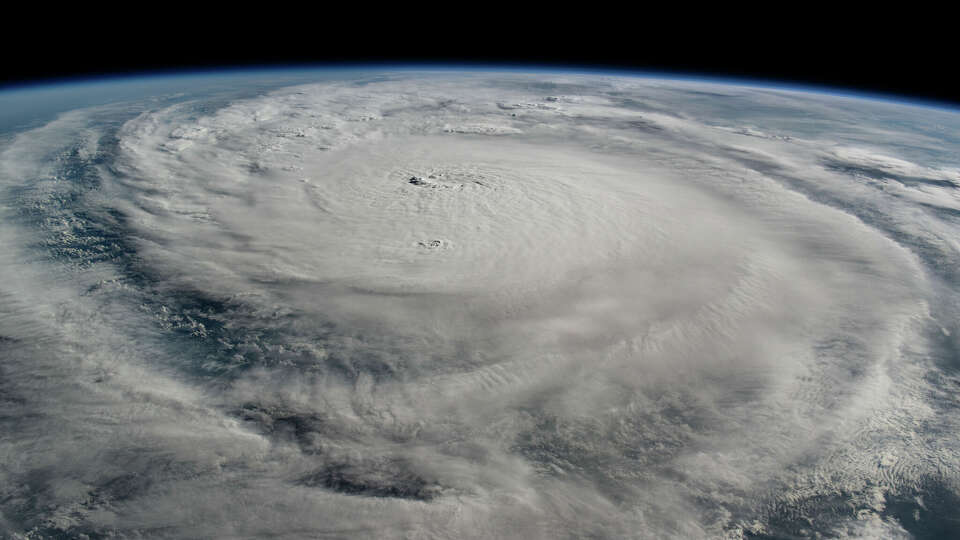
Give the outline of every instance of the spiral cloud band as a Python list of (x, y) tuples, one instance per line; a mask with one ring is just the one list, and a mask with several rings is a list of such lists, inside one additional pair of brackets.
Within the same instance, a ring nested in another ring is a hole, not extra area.
[(0, 153), (0, 529), (14, 537), (327, 538), (650, 538), (923, 537), (957, 530), (948, 517), (960, 501), (960, 340), (960, 160), (960, 113), (825, 95), (704, 83), (574, 75), (398, 72), (336, 79), (250, 92), (170, 95), (69, 111), (46, 124), (7, 136)]

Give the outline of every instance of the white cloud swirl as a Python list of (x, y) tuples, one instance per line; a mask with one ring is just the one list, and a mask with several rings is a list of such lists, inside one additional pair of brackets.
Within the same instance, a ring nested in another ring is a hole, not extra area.
[[(943, 140), (960, 135), (960, 118), (942, 112), (948, 136), (884, 122), (885, 116), (933, 114), (884, 104), (715, 85), (609, 78), (423, 74), (296, 86), (206, 109), (203, 101), (78, 111), (18, 136), (3, 148), (5, 281), (0, 319), (4, 435), (0, 442), (0, 527), (22, 535), (109, 533), (166, 537), (608, 537), (675, 538), (802, 534), (855, 537), (909, 535), (891, 513), (895, 501), (935, 486), (958, 496), (956, 420), (939, 412), (957, 401), (944, 391), (957, 380), (942, 363), (956, 342), (956, 224), (958, 165), (943, 157)], [(880, 120), (853, 123), (863, 108)]]

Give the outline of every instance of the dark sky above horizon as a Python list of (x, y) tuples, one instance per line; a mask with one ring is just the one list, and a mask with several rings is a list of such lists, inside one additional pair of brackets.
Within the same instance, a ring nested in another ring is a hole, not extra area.
[(403, 5), (396, 13), (371, 13), (358, 17), (288, 13), (219, 13), (205, 18), (171, 13), (140, 16), (126, 24), (85, 12), (58, 16), (61, 20), (32, 27), (29, 18), (10, 22), (25, 28), (24, 34), (8, 33), (0, 37), (6, 55), (0, 75), (0, 87), (51, 80), (171, 71), (282, 65), (406, 64), (503, 65), (650, 71), (721, 78), (736, 78), (820, 86), (960, 105), (960, 82), (951, 68), (956, 47), (946, 27), (948, 18), (931, 12), (890, 13), (887, 21), (868, 20), (859, 15), (845, 19), (835, 13), (785, 12), (767, 20), (730, 13), (705, 16), (695, 22), (663, 16), (592, 12), (564, 14), (539, 12), (526, 17), (515, 11), (462, 14), (426, 13), (426, 9)]

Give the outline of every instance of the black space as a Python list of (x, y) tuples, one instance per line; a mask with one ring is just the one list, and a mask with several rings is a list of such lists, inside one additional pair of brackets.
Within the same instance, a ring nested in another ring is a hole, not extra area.
[(960, 77), (954, 73), (958, 48), (947, 14), (900, 7), (900, 11), (864, 19), (861, 14), (841, 16), (831, 11), (782, 7), (779, 12), (701, 13), (692, 4), (676, 5), (676, 14), (617, 12), (606, 6), (578, 6), (583, 14), (546, 4), (537, 7), (484, 5), (481, 13), (438, 7), (396, 5), (387, 13), (375, 4), (355, 4), (353, 13), (331, 10), (238, 13), (236, 6), (214, 14), (183, 12), (129, 16), (122, 23), (108, 13), (59, 14), (53, 24), (44, 23), (42, 13), (7, 24), (17, 30), (0, 36), (5, 53), (0, 87), (55, 79), (246, 66), (378, 64), (528, 65), (646, 71), (815, 85), (960, 105)]

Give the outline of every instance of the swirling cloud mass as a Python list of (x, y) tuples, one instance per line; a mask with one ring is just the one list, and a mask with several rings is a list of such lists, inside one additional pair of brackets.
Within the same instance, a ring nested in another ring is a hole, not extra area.
[(960, 533), (955, 513), (960, 500), (960, 340), (960, 113), (842, 97), (707, 83), (562, 74), (398, 73), (347, 76), (263, 91), (156, 97), (70, 111), (41, 126), (11, 134), (0, 148), (0, 529), (15, 538), (657, 538), (928, 537)]

